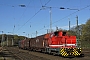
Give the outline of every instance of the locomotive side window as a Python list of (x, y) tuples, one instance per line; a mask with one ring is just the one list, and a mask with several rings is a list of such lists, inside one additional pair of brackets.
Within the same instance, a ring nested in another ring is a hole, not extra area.
[(58, 36), (59, 32), (54, 32), (54, 35), (57, 36)]
[(66, 32), (62, 32), (64, 33), (61, 35), (65, 36), (66, 34)]

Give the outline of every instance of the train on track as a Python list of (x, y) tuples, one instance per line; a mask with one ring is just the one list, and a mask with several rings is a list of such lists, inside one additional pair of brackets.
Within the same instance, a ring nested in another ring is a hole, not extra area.
[(73, 57), (78, 56), (79, 56), (83, 53), (82, 52), (81, 48), (77, 46), (76, 36), (72, 36), (68, 35), (69, 34), (65, 31), (60, 30), (56, 31), (52, 33), (48, 33), (43, 35), (37, 36), (35, 38), (31, 38), (22, 40), (19, 41), (19, 48), (26, 49), (34, 51), (38, 51), (47, 53), (52, 54), (56, 54), (66, 57), (71, 56), (75, 56)]

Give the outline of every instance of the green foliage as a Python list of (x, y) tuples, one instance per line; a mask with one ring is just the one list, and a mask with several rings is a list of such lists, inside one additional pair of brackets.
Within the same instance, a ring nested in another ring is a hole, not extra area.
[(86, 24), (81, 25), (83, 26), (82, 29), (81, 33), (82, 31), (81, 38), (80, 37), (81, 41), (82, 48), (87, 48), (85, 49), (90, 48), (90, 19), (88, 19), (86, 23)]
[(22, 40), (26, 37), (22, 36), (14, 35), (14, 44), (18, 44), (19, 39), (20, 40)]
[(26, 37), (23, 36), (19, 36), (19, 40), (22, 40)]
[(75, 31), (71, 30), (67, 32), (69, 33), (67, 34), (71, 35), (76, 36), (76, 35)]
[(0, 35), (0, 39), (2, 39), (2, 35)]
[(87, 40), (85, 41), (90, 40), (90, 19), (85, 23), (87, 24), (83, 25), (82, 33), (81, 38), (83, 40)]
[[(14, 45), (17, 45), (19, 40), (23, 40), (25, 37), (24, 36), (12, 35), (3, 34), (3, 42), (5, 47), (7, 44), (7, 39), (8, 41), (8, 46), (11, 46), (12, 44), (12, 38), (13, 40)], [(2, 40), (2, 33), (0, 36), (0, 43)]]

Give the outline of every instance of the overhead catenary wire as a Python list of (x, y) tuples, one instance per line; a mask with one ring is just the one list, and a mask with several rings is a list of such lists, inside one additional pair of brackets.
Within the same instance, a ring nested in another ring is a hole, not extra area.
[(27, 8), (31, 2), (31, 0), (26, 7), (25, 5), (26, 8), (22, 14), (20, 18), (21, 19), (24, 15), (25, 11), (26, 13)]
[[(61, 20), (62, 20), (69, 17), (70, 16), (76, 13), (89, 7), (90, 7), (90, 5), (88, 5), (84, 7), (68, 15), (52, 23), (52, 25), (60, 21)], [(42, 28), (38, 30), (37, 29), (38, 33), (42, 30), (46, 28), (45, 27), (47, 27), (51, 25), (46, 25), (46, 26)], [(57, 7), (52, 7), (55, 8), (59, 8)]]
[[(39, 11), (38, 11), (29, 19), (19, 28), (18, 29), (16, 32), (18, 31), (26, 24), (33, 18), (42, 10), (40, 7)], [(46, 3), (44, 4), (46, 5), (52, 0), (50, 0)]]
[[(87, 7), (81, 8), (81, 9), (74, 12), (58, 20), (52, 23), (53, 24), (57, 23), (57, 22), (66, 18), (76, 13), (89, 7), (90, 7), (90, 5), (85, 6)], [(22, 24), (24, 25), (20, 27), (22, 28), (29, 20), (30, 20), (36, 15), (40, 12), (39, 11), (33, 15), (25, 24)], [(39, 30), (40, 31), (43, 29), (44, 29), (46, 28), (42, 28), (40, 29)], [(50, 26), (48, 25), (44, 27)], [(18, 31), (20, 29), (19, 27)], [(49, 0), (49, 1), (50, 1), (51, 0)], [(41, 12), (41, 9), (40, 10)], [(37, 30), (37, 31), (38, 31), (38, 30)]]
[[(84, 7), (68, 15), (52, 23), (52, 25), (60, 21), (61, 20), (62, 20), (69, 17), (70, 16), (76, 13), (89, 7), (90, 7), (90, 5), (88, 5)], [(49, 26), (50, 25), (46, 25), (46, 26), (36, 31), (38, 31), (39, 32), (44, 29), (46, 29), (44, 28)]]
[(85, 7), (78, 10), (64, 17), (63, 18), (56, 21), (51, 24), (57, 23), (57, 22), (66, 18), (76, 13), (89, 7), (90, 7), (90, 5), (89, 5), (85, 6)]
[(46, 3), (45, 4), (44, 6), (45, 6), (52, 0), (50, 0)]
[(22, 25), (17, 31), (19, 30), (26, 24), (34, 17), (42, 10), (40, 8), (40, 10), (36, 12), (33, 16)]

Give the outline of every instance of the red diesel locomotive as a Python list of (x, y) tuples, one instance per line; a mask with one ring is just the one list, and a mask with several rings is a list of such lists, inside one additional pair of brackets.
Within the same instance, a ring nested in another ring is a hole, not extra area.
[(19, 47), (25, 49), (34, 50), (35, 51), (39, 51), (47, 53), (51, 53), (61, 55), (65, 57), (70, 56), (80, 56), (81, 54), (81, 48), (77, 46), (76, 37), (77, 36), (70, 36), (67, 34), (68, 33), (63, 31), (59, 30), (61, 31), (56, 31), (52, 33), (48, 33), (40, 36), (38, 36), (35, 38), (33, 38), (22, 40), (19, 42)]

